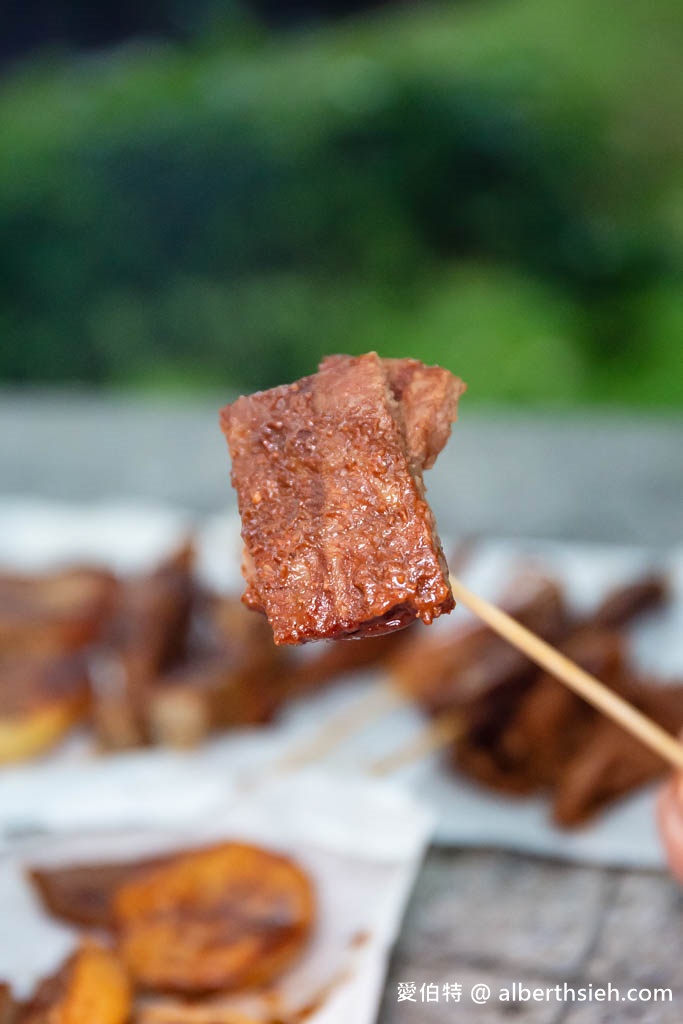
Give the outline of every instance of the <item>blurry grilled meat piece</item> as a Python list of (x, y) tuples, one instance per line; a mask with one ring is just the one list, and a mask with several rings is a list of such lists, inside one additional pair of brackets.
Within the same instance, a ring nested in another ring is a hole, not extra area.
[(89, 568), (72, 568), (39, 576), (0, 574), (0, 658), (12, 658), (22, 655), (47, 657), (61, 655), (83, 647), (96, 637), (111, 607), (117, 588), (116, 580), (112, 575), (101, 570)]
[(120, 588), (117, 601), (100, 647), (91, 661), (91, 678), (93, 702), (93, 718), (99, 742), (106, 749), (119, 749), (138, 746), (147, 741), (146, 706), (150, 689), (158, 677), (183, 653), (194, 586), (191, 575), (193, 556), (191, 545), (187, 544), (156, 570), (146, 575), (125, 581)]
[(270, 629), (264, 617), (251, 614), (238, 597), (222, 596), (198, 592), (195, 599), (186, 657), (181, 664), (159, 679), (149, 696), (148, 709), (149, 728), (153, 741), (178, 747), (192, 747), (213, 730), (234, 726), (255, 725), (270, 721), (286, 695), (285, 682), (287, 678), (288, 654), (275, 646)]
[(654, 610), (665, 604), (670, 595), (670, 583), (664, 575), (653, 574), (638, 579), (631, 583), (615, 589), (610, 592), (591, 617), (591, 621), (595, 626), (608, 629), (619, 629), (631, 623), (633, 619), (644, 613)]
[[(549, 674), (541, 672), (534, 676), (530, 687), (522, 694), (516, 693), (500, 707), (493, 696), (476, 704), (467, 713), (468, 726), (453, 750), (454, 764), (469, 777), (500, 791), (523, 794), (554, 784), (562, 774), (569, 760), (584, 741), (587, 729), (598, 714), (593, 708)], [(581, 667), (612, 687), (617, 687), (624, 668), (624, 646), (618, 635), (602, 630), (587, 628), (576, 632), (559, 648)]]
[[(668, 764), (615, 723), (596, 714), (591, 727), (586, 733), (583, 744), (577, 749), (559, 778), (553, 805), (553, 815), (556, 822), (566, 827), (584, 823), (610, 803), (634, 789), (665, 775), (669, 770)], [(658, 684), (650, 680), (627, 679), (623, 684), (623, 693), (626, 698), (669, 732), (676, 735), (683, 727), (683, 686)]]

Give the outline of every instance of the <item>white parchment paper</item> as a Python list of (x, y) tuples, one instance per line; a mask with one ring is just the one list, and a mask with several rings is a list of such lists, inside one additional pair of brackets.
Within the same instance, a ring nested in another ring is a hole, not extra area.
[[(187, 756), (155, 751), (114, 757), (106, 780), (92, 775), (79, 800), (57, 806), (39, 795), (47, 765), (70, 763), (68, 789), (81, 779), (80, 765), (93, 756), (86, 737), (73, 739), (41, 763), (0, 772), (0, 841), (39, 826), (53, 830), (97, 825), (101, 808), (99, 786), (109, 786), (108, 800), (119, 804), (119, 822), (165, 819), (167, 811), (178, 819), (194, 804), (206, 813), (224, 796), (224, 787), (271, 765), (373, 689), (382, 676), (365, 673), (289, 707), (272, 728), (231, 732)], [(0, 564), (34, 569), (89, 558), (128, 572), (151, 565), (174, 547), (193, 524), (198, 530), (199, 571), (205, 580), (218, 588), (239, 589), (239, 524), (227, 514), (196, 525), (182, 511), (144, 504), (69, 507), (19, 499), (0, 502)], [(464, 846), (494, 846), (588, 863), (654, 868), (664, 864), (653, 818), (653, 788), (626, 798), (585, 828), (565, 833), (550, 825), (546, 800), (498, 798), (448, 770), (437, 755), (400, 772), (397, 779), (436, 812), (436, 842)], [(667, 680), (683, 679), (683, 549), (655, 554), (639, 548), (535, 541), (495, 539), (478, 542), (459, 575), (468, 586), (494, 601), (520, 568), (536, 565), (559, 576), (576, 611), (588, 611), (608, 590), (652, 568), (664, 568), (670, 575), (674, 597), (668, 608), (642, 620), (629, 636), (634, 658), (643, 670)], [(405, 706), (360, 730), (326, 757), (326, 767), (344, 778), (363, 778), (370, 764), (414, 738), (425, 724), (418, 711)], [(136, 804), (135, 816), (127, 794), (149, 786), (137, 783), (155, 774), (159, 763), (170, 782), (166, 796)], [(448, 629), (451, 621), (442, 618), (431, 629)], [(465, 622), (470, 613), (459, 607), (454, 614)]]
[[(154, 826), (119, 828), (123, 810), (127, 820), (148, 818), (151, 803), (177, 781), (168, 777), (164, 759), (153, 758), (144, 783), (129, 792), (125, 810), (111, 783), (119, 777), (118, 764), (103, 760), (93, 767), (91, 780), (100, 792), (96, 831), (75, 830), (17, 841), (0, 858), (0, 905), (4, 927), (0, 931), (0, 977), (10, 982), (19, 997), (29, 994), (37, 980), (60, 964), (76, 942), (77, 932), (45, 916), (24, 874), (27, 865), (70, 864), (127, 859), (229, 839), (251, 841), (296, 858), (314, 881), (318, 911), (313, 940), (299, 962), (277, 983), (278, 1011), (285, 1014), (313, 1003), (321, 1005), (309, 1019), (316, 1024), (346, 1024), (350, 1019), (363, 1024), (374, 1019), (389, 951), (397, 933), (405, 902), (430, 833), (431, 817), (413, 798), (389, 785), (344, 780), (313, 771), (246, 791), (233, 790), (212, 806), (210, 815), (199, 805), (192, 815), (186, 805), (180, 815), (157, 813)], [(42, 799), (60, 803), (89, 807), (93, 792), (88, 783), (79, 784), (66, 768), (59, 767), (38, 782)], [(274, 1003), (259, 996), (234, 998), (227, 1003), (271, 1019)]]

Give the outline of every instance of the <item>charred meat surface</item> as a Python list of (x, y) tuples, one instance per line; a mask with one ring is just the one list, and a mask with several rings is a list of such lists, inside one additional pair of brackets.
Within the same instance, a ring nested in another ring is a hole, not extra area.
[(239, 399), (222, 411), (221, 421), (232, 455), (232, 482), (237, 491), (245, 548), (244, 573), (247, 583), (244, 602), (267, 615), (277, 644), (294, 644), (316, 639), (375, 635), (401, 628), (418, 617), (426, 622), (454, 608), (445, 561), (425, 494), (421, 470), (432, 463), (447, 437), (463, 385), (448, 372), (409, 361), (384, 361), (372, 353), (358, 357), (337, 356), (324, 360), (318, 373), (295, 383)]

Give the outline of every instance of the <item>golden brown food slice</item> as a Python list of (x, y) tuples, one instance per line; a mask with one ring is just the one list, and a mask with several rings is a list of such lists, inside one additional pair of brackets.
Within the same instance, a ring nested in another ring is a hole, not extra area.
[(227, 843), (188, 854), (121, 886), (113, 900), (121, 953), (136, 983), (146, 989), (183, 993), (188, 995), (232, 990), (269, 983), (301, 953), (311, 931), (316, 908), (312, 884), (302, 869), (289, 859), (247, 844)]
[[(406, 370), (392, 365), (390, 372), (375, 352), (359, 357), (337, 356), (324, 359), (318, 373), (289, 385), (241, 398), (222, 411), (221, 421), (232, 455), (232, 481), (237, 491), (245, 548), (246, 604), (267, 614), (277, 644), (295, 644), (317, 639), (375, 635), (399, 629), (418, 617), (427, 622), (454, 608), (445, 561), (425, 493), (422, 472), (445, 441), (464, 385), (446, 371), (414, 364)], [(432, 382), (435, 375), (444, 384), (440, 391)], [(431, 382), (420, 382), (419, 375), (429, 373)], [(447, 422), (446, 434), (441, 430), (440, 416)]]
[(167, 863), (179, 854), (152, 857), (130, 861), (81, 864), (52, 867), (33, 867), (28, 869), (27, 875), (47, 913), (60, 920), (83, 927), (108, 930), (114, 927), (113, 906), (113, 895), (122, 884), (157, 866)]
[(117, 589), (116, 579), (105, 571), (87, 568), (74, 568), (39, 576), (0, 574), (0, 657), (10, 657), (26, 654), (32, 657), (57, 655), (72, 651), (92, 641), (97, 635), (109, 611)]
[(120, 588), (115, 606), (96, 655), (91, 661), (91, 680), (94, 723), (99, 742), (106, 749), (122, 749), (141, 745), (148, 739), (145, 710), (149, 689), (157, 679), (183, 652), (187, 634), (193, 588), (191, 573), (193, 557), (192, 545), (184, 545), (156, 570), (144, 576), (128, 579)]
[(111, 951), (93, 942), (89, 942), (82, 945), (55, 974), (43, 981), (30, 1001), (21, 1009), (17, 1024), (127, 1024), (131, 1008), (131, 988), (125, 972), (117, 956)]
[(88, 709), (88, 675), (84, 658), (77, 654), (50, 658), (27, 655), (0, 660), (0, 764), (24, 760), (48, 751), (85, 717)]
[(19, 762), (31, 759), (51, 750), (65, 737), (81, 718), (81, 714), (74, 714), (71, 706), (61, 705), (52, 706), (34, 710), (10, 719), (0, 719), (0, 765)]

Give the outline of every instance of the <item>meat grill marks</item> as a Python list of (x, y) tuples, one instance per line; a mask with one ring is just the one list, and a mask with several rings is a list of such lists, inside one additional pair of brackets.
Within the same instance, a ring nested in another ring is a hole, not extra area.
[(425, 500), (422, 469), (432, 463), (447, 437), (463, 384), (445, 371), (410, 361), (384, 361), (373, 353), (359, 357), (334, 356), (323, 362), (318, 373), (293, 384), (241, 398), (222, 411), (221, 421), (232, 455), (232, 482), (237, 491), (245, 548), (244, 573), (247, 583), (244, 603), (267, 614), (277, 644), (295, 644), (314, 639), (377, 635), (399, 629), (418, 617), (426, 622), (454, 608), (447, 570), (430, 509)]

